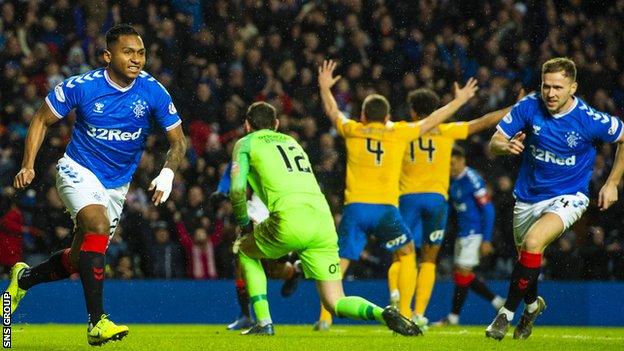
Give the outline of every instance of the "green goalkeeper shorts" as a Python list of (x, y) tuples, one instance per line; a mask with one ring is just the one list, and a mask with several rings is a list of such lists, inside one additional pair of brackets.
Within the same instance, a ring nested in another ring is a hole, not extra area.
[(304, 204), (300, 206), (292, 207), (287, 210), (271, 213), (268, 219), (257, 225), (254, 229), (253, 235), (256, 244), (266, 258), (276, 259), (291, 252), (297, 252), (301, 260), (304, 273), (306, 278), (321, 281), (341, 280), (341, 276), (338, 253), (337, 236), (332, 216), (328, 209), (321, 209)]

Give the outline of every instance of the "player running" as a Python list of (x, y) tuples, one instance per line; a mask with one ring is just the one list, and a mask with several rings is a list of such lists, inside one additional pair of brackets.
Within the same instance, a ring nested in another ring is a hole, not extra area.
[[(416, 298), (413, 318), (421, 328), (425, 328), (428, 323), (425, 313), (435, 284), (436, 261), (444, 235), (448, 212), (447, 198), (448, 194), (451, 151), (455, 140), (462, 140), (473, 134), (494, 126), (512, 107), (489, 113), (477, 119), (467, 122), (444, 123), (416, 140), (411, 141), (405, 152), (401, 173), (399, 206), (401, 214), (412, 236), (415, 246), (420, 247), (422, 255), (420, 262), (420, 269), (414, 279), (403, 283), (397, 273), (404, 268), (399, 261), (393, 262), (388, 271), (390, 295), (393, 304), (398, 300), (400, 305), (409, 306), (414, 294), (411, 289), (416, 280)], [(428, 89), (417, 89), (408, 94), (408, 101), (411, 107), (411, 116), (414, 121), (420, 121), (430, 116), (439, 105), (440, 99), (436, 93)], [(401, 286), (409, 286), (410, 289), (401, 289)]]
[(481, 280), (475, 277), (473, 270), (479, 263), (479, 257), (489, 255), (493, 250), (491, 242), (495, 218), (495, 211), (483, 179), (475, 170), (466, 166), (465, 152), (461, 147), (453, 146), (450, 167), (451, 181), (450, 185), (449, 198), (457, 218), (458, 234), (455, 242), (454, 263), (454, 278), (455, 286), (451, 311), (446, 318), (436, 323), (436, 325), (458, 325), (460, 312), (470, 289), (489, 301), (496, 310), (500, 309), (505, 302), (503, 298), (493, 294)]
[(154, 206), (166, 201), (171, 191), (174, 174), (185, 154), (186, 142), (179, 117), (170, 96), (164, 87), (142, 69), (146, 59), (146, 51), (141, 37), (130, 25), (115, 25), (106, 34), (107, 49), (103, 55), (108, 67), (69, 78), (55, 87), (48, 95), (34, 117), (28, 131), (21, 171), (14, 178), (14, 187), (22, 189), (28, 186), (35, 176), (34, 162), (48, 127), (62, 119), (75, 109), (77, 115), (71, 140), (64, 155), (57, 163), (56, 187), (76, 226), (72, 247), (56, 252), (46, 261), (32, 268), (21, 262), (13, 266), (10, 285), (7, 290), (11, 296), (11, 313), (15, 310), (28, 289), (37, 284), (66, 278), (77, 271), (81, 278), (89, 320), (87, 338), (90, 345), (100, 345), (112, 340), (121, 340), (128, 332), (128, 327), (114, 324), (104, 312), (102, 300), (106, 248), (119, 220), (130, 181), (137, 167), (153, 121), (165, 130), (170, 146), (164, 166), (160, 173), (151, 183), (150, 190), (155, 190), (152, 199)]
[[(367, 235), (375, 235), (383, 247), (394, 254), (393, 261), (402, 263), (398, 272), (399, 284), (404, 284), (404, 290), (413, 293), (416, 274), (415, 249), (408, 229), (404, 224), (398, 209), (399, 185), (402, 158), (409, 142), (426, 133), (451, 116), (474, 95), (478, 88), (475, 80), (471, 78), (461, 90), (455, 83), (455, 99), (445, 106), (431, 113), (429, 117), (415, 123), (397, 122), (390, 122), (390, 110), (388, 102), (383, 96), (372, 94), (365, 98), (362, 106), (361, 123), (346, 118), (340, 111), (330, 89), (341, 77), (332, 75), (337, 65), (332, 61), (326, 61), (319, 69), (319, 86), (325, 112), (341, 136), (346, 139), (347, 159), (345, 205), (339, 229), (339, 242), (341, 271), (345, 272), (351, 260), (358, 260), (367, 240)], [(330, 314), (323, 310), (315, 329), (322, 330), (328, 329), (332, 320)], [(399, 307), (401, 314), (407, 317), (411, 316), (410, 301), (402, 301)]]
[(486, 337), (503, 340), (521, 300), (525, 301), (525, 308), (514, 332), (514, 339), (527, 339), (531, 334), (534, 321), (546, 308), (544, 299), (538, 296), (537, 281), (545, 248), (581, 217), (590, 202), (587, 195), (596, 153), (595, 142), (618, 143), (614, 164), (607, 180), (599, 192), (598, 205), (601, 210), (607, 210), (618, 198), (617, 187), (624, 171), (623, 124), (618, 118), (596, 110), (574, 95), (578, 87), (574, 62), (567, 58), (553, 58), (542, 65), (541, 95), (530, 94), (513, 107), (510, 113), (504, 117), (490, 141), (490, 150), (497, 155), (523, 155), (514, 191), (516, 202), (514, 209), (514, 238), (520, 255), (512, 272), (507, 300), (486, 330)]
[[(299, 253), (305, 277), (316, 280), (319, 294), (324, 305), (336, 315), (353, 319), (374, 320), (386, 324), (391, 329), (403, 335), (415, 335), (420, 331), (412, 321), (401, 316), (394, 307), (383, 309), (360, 297), (344, 296), (337, 250), (337, 238), (333, 220), (328, 204), (318, 185), (307, 156), (300, 145), (290, 136), (276, 132), (279, 125), (275, 110), (270, 104), (257, 102), (250, 106), (246, 113), (245, 128), (249, 134), (237, 142), (233, 151), (232, 178), (230, 195), (236, 219), (245, 235), (237, 242), (239, 259), (257, 320), (257, 324), (242, 334), (258, 334), (273, 335), (274, 331), (267, 299), (267, 282), (260, 258), (278, 258), (292, 251)], [(254, 227), (248, 215), (246, 197), (248, 183), (269, 209), (269, 218)]]

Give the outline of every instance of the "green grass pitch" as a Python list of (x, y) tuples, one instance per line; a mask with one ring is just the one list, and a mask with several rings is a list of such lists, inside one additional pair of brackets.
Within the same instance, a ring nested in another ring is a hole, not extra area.
[[(347, 351), (390, 350), (529, 350), (535, 351), (554, 350), (572, 351), (577, 350), (624, 350), (624, 328), (560, 327), (537, 326), (531, 338), (523, 341), (513, 340), (511, 328), (506, 338), (501, 342), (484, 338), (484, 326), (467, 326), (432, 328), (422, 337), (405, 337), (396, 335), (381, 326), (358, 326), (336, 325), (328, 332), (313, 332), (309, 326), (276, 325), (276, 335), (271, 337), (263, 336), (241, 336), (236, 332), (226, 331), (223, 325), (129, 325), (130, 333), (124, 340), (103, 345), (99, 350), (225, 350), (248, 351), (264, 350), (295, 351), (317, 350), (326, 351), (343, 350)], [(14, 350), (94, 350), (86, 343), (86, 326), (49, 324), (37, 325), (19, 324), (12, 327), (12, 346)]]

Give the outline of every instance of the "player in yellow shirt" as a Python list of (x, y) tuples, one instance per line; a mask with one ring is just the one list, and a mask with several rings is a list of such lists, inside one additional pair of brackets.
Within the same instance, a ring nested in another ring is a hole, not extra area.
[[(436, 260), (444, 235), (448, 207), (447, 203), (450, 173), (450, 163), (452, 148), (455, 140), (462, 140), (475, 133), (493, 126), (509, 112), (510, 107), (489, 113), (477, 119), (467, 122), (443, 123), (419, 138), (410, 142), (404, 154), (400, 182), (400, 193), (399, 206), (402, 217), (411, 233), (415, 246), (422, 247), (422, 257), (416, 285), (416, 299), (413, 319), (423, 328), (428, 322), (424, 315), (431, 296), (435, 279)], [(411, 107), (411, 116), (414, 121), (426, 120), (438, 107), (440, 99), (436, 93), (428, 89), (417, 89), (408, 94), (408, 101)], [(392, 304), (403, 301), (402, 283), (398, 272), (403, 269), (400, 262), (394, 261), (388, 272), (388, 279)], [(486, 255), (492, 251), (490, 242), (484, 242), (481, 247), (481, 253)]]
[[(319, 69), (319, 84), (324, 110), (341, 136), (346, 139), (347, 159), (345, 205), (341, 222), (338, 231), (338, 239), (341, 271), (345, 272), (351, 260), (358, 260), (367, 240), (367, 235), (375, 235), (384, 248), (394, 253), (394, 260), (404, 262), (398, 274), (407, 289), (411, 288), (413, 294), (416, 275), (414, 246), (407, 228), (403, 223), (398, 209), (399, 185), (402, 158), (409, 142), (432, 129), (452, 115), (476, 93), (477, 81), (471, 78), (461, 90), (455, 83), (455, 99), (445, 106), (431, 113), (429, 117), (414, 123), (400, 122), (390, 122), (390, 110), (388, 101), (382, 95), (372, 94), (366, 97), (362, 106), (361, 123), (346, 118), (340, 111), (330, 89), (341, 77), (332, 75), (337, 65), (332, 61), (326, 61)], [(322, 310), (320, 320), (314, 328), (320, 330), (328, 329), (331, 322), (331, 314)], [(400, 305), (400, 313), (408, 318), (411, 314), (409, 303)]]

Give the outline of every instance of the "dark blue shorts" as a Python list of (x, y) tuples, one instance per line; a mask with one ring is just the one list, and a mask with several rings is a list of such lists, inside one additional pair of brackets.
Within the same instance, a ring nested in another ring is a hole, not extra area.
[(344, 207), (343, 215), (338, 230), (339, 257), (354, 260), (359, 260), (361, 253), (366, 245), (367, 241), (369, 235), (374, 235), (379, 241), (380, 245), (388, 251), (393, 252), (411, 241), (409, 231), (402, 219), (399, 211), (397, 207), (390, 205), (355, 203), (350, 203)]
[(446, 200), (443, 195), (436, 193), (416, 193), (399, 196), (399, 206), (401, 215), (411, 233), (411, 237), (416, 247), (420, 247), (424, 244), (437, 245), (441, 245), (444, 235), (448, 214), (448, 205)]

